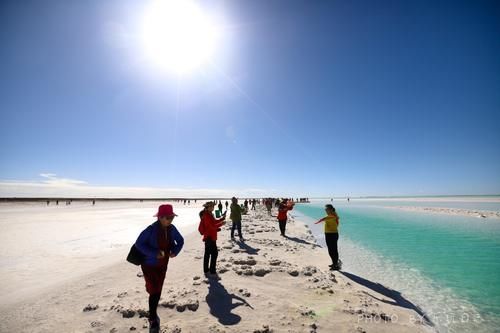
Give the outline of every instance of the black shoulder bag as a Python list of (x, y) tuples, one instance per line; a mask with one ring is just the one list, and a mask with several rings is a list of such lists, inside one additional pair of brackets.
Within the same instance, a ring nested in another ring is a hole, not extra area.
[(133, 244), (127, 257), (126, 260), (131, 263), (135, 265), (141, 265), (145, 260), (145, 255), (137, 249), (137, 247)]

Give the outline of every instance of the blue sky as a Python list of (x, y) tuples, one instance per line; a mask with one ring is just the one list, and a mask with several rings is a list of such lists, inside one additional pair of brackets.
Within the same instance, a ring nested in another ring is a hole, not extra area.
[(138, 38), (140, 16), (147, 2), (129, 1), (1, 1), (0, 6), (0, 195), (105, 195), (110, 193), (153, 195), (223, 194), (304, 196), (466, 194), (500, 194), (500, 6), (497, 1), (203, 1), (203, 9), (224, 18), (225, 31), (212, 62), (180, 78), (155, 67), (145, 59)]

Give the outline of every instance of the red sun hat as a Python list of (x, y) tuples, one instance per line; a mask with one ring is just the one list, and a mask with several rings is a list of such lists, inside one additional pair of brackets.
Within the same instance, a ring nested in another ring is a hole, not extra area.
[(179, 216), (173, 212), (173, 206), (169, 204), (164, 204), (166, 205), (161, 205), (159, 206), (157, 214), (153, 215), (156, 217), (160, 217), (167, 216), (165, 217)]

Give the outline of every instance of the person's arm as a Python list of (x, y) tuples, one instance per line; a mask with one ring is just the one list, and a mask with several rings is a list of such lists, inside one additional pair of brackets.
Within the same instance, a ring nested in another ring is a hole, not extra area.
[(315, 224), (317, 224), (323, 222), (325, 219), (325, 217), (321, 219), (314, 223)]
[(215, 219), (214, 217), (215, 224), (217, 228), (219, 228), (225, 224), (225, 215), (223, 215), (223, 217), (219, 219)]
[(174, 244), (172, 251), (171, 249), (170, 257), (174, 257), (177, 256), (182, 249), (184, 244), (184, 239), (175, 226), (172, 226), (171, 237), (173, 238)]
[(225, 219), (218, 220), (210, 213), (205, 213), (203, 217), (204, 221), (205, 228), (209, 229), (213, 232), (217, 232), (217, 229), (221, 227), (224, 223), (222, 221)]
[(158, 253), (158, 250), (154, 248), (150, 245), (148, 240), (149, 240), (152, 230), (153, 232), (153, 227), (149, 226), (149, 227), (142, 231), (135, 243), (135, 245), (139, 250), (142, 253), (148, 257), (156, 257)]

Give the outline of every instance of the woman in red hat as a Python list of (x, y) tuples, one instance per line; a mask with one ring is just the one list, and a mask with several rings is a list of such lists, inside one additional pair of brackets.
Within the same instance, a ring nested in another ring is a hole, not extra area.
[(200, 231), (203, 235), (203, 240), (205, 243), (205, 249), (203, 267), (205, 275), (209, 273), (213, 276), (216, 276), (216, 262), (218, 254), (217, 243), (216, 245), (217, 236), (217, 232), (221, 229), (219, 228), (225, 224), (225, 213), (223, 214), (221, 219), (217, 219), (213, 216), (213, 212), (215, 203), (210, 201), (203, 205), (204, 209), (200, 213), (200, 219), (201, 217), (200, 226), (201, 226)]
[(172, 223), (173, 219), (177, 216), (173, 211), (172, 205), (167, 204), (159, 206), (156, 216), (158, 220), (142, 231), (137, 240), (135, 245), (140, 252), (144, 254), (145, 259), (141, 266), (146, 284), (146, 290), (149, 295), (149, 315), (150, 333), (159, 333), (160, 321), (157, 311), (157, 308), (161, 295), (163, 285), (168, 265), (169, 259), (177, 256), (183, 247), (184, 241), (183, 237)]

